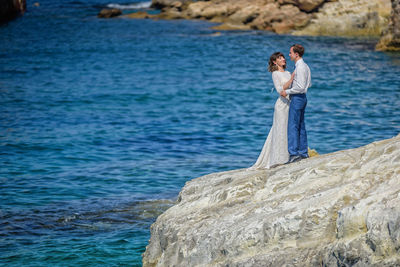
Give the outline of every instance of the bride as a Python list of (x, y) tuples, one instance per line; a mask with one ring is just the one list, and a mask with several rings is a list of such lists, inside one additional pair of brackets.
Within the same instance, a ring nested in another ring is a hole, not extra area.
[(255, 164), (250, 169), (264, 168), (268, 169), (277, 165), (287, 163), (289, 159), (287, 133), (288, 114), (290, 101), (288, 97), (284, 97), (279, 95), (281, 91), (289, 88), (293, 80), (294, 72), (291, 76), (290, 72), (286, 71), (286, 60), (283, 54), (279, 52), (276, 52), (270, 56), (269, 62), (268, 71), (272, 73), (272, 77), (275, 88), (279, 96), (275, 104), (274, 110), (273, 123), (262, 150)]

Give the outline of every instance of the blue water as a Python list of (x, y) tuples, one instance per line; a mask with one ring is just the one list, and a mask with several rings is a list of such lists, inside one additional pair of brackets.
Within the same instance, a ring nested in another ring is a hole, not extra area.
[[(11, 266), (141, 266), (141, 257), (150, 235), (149, 228), (159, 214), (171, 205), (186, 181), (209, 173), (248, 167), (256, 160), (271, 126), (273, 108), (277, 95), (270, 92), (273, 84), (265, 65), (271, 52), (282, 51), (287, 55), (291, 44), (298, 42), (306, 46), (305, 60), (312, 69), (313, 87), (309, 90), (306, 120), (310, 147), (322, 153), (358, 147), (374, 141), (395, 136), (400, 132), (400, 54), (374, 52), (375, 39), (282, 36), (259, 31), (223, 32), (219, 35), (204, 21), (178, 21), (115, 19), (97, 19), (96, 14), (111, 1), (101, 0), (73, 1), (41, 0), (38, 8), (28, 1), (28, 12), (22, 17), (0, 27), (0, 265)], [(128, 5), (133, 2), (112, 1), (119, 4)], [(288, 69), (293, 71), (293, 63), (289, 62)]]

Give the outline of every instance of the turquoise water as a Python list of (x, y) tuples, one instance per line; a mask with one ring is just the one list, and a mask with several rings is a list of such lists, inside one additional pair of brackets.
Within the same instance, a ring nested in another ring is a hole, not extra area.
[[(310, 147), (322, 153), (357, 147), (400, 133), (400, 55), (374, 51), (375, 39), (280, 36), (266, 32), (251, 31), (215, 33), (205, 21), (166, 21), (115, 19), (106, 20), (95, 17), (100, 9), (111, 2), (103, 0), (73, 1), (42, 0), (37, 8), (28, 0), (28, 12), (21, 18), (0, 27), (0, 265), (11, 266), (141, 266), (141, 257), (150, 235), (149, 228), (159, 214), (171, 205), (186, 181), (208, 173), (248, 167), (256, 160), (272, 122), (272, 113), (276, 95), (271, 93), (272, 81), (265, 68), (269, 55), (276, 51), (287, 53), (291, 44), (298, 42), (307, 47), (305, 61), (311, 66), (314, 86), (309, 90), (306, 120)], [(291, 61), (287, 69), (294, 70)]]

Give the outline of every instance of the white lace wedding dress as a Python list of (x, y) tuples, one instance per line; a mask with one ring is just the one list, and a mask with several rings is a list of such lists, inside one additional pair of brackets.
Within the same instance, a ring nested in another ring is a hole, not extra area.
[[(274, 108), (273, 124), (271, 128), (262, 150), (255, 164), (249, 169), (258, 169), (263, 168), (268, 169), (277, 165), (288, 162), (289, 158), (288, 148), (287, 131), (288, 117), (289, 105), (290, 103), (288, 99), (279, 95)], [(272, 74), (273, 83), (278, 94), (283, 90), (283, 85), (291, 78), (291, 74), (287, 71), (281, 72), (275, 70)]]

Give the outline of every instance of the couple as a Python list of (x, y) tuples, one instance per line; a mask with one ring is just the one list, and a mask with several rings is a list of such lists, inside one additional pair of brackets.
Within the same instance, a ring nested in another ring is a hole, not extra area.
[(275, 88), (280, 95), (275, 104), (274, 112), (273, 123), (261, 153), (256, 162), (250, 169), (264, 168), (268, 169), (277, 165), (294, 162), (308, 157), (308, 149), (307, 138), (304, 119), (304, 114), (307, 103), (306, 93), (311, 84), (311, 73), (309, 68), (302, 58), (304, 53), (304, 47), (298, 44), (294, 44), (290, 49), (289, 55), (291, 60), (295, 62), (295, 69), (292, 74), (286, 70), (286, 60), (283, 54), (279, 52), (272, 54), (269, 60), (268, 70), (272, 73), (273, 82)]

